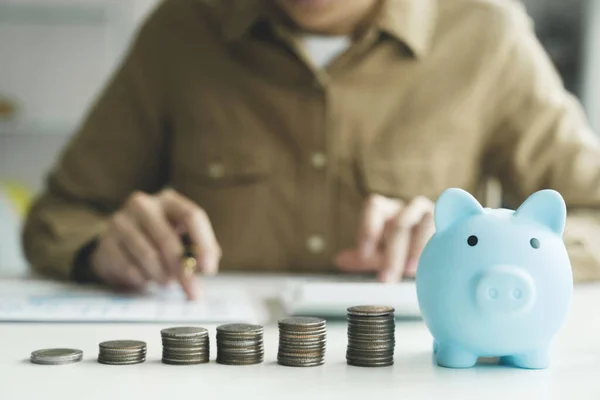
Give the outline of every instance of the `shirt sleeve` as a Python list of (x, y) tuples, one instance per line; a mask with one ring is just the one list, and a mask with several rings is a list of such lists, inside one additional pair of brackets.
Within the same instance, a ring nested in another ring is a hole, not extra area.
[(29, 212), (22, 236), (24, 252), (34, 270), (66, 279), (85, 276), (79, 263), (85, 263), (86, 257), (79, 257), (106, 228), (107, 220), (122, 204), (133, 191), (155, 192), (161, 188), (165, 181), (165, 150), (166, 126), (163, 103), (164, 96), (156, 77), (165, 72), (161, 68), (162, 59), (161, 42), (165, 40), (160, 34), (155, 17), (151, 17), (135, 38), (128, 52), (106, 86), (93, 105), (78, 131), (70, 141), (47, 176), (46, 186), (36, 199)]
[(497, 80), (497, 102), (493, 102), (497, 117), (492, 130), (485, 159), (487, 167), (501, 180), (508, 202), (518, 204), (535, 191), (547, 188), (555, 189), (563, 195), (568, 208), (567, 226), (563, 237), (571, 259), (575, 281), (580, 282), (600, 279), (600, 185), (600, 138), (590, 127), (583, 108), (577, 98), (566, 90), (559, 74), (533, 31), (530, 21), (524, 12), (516, 11), (510, 17), (508, 40), (501, 74)]

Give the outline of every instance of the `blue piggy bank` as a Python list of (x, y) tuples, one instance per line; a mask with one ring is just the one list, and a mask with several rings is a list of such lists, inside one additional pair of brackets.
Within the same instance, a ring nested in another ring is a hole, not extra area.
[(566, 206), (560, 194), (552, 189), (535, 192), (516, 210), (483, 208), (474, 197), (464, 190), (453, 188), (442, 193), (435, 206), (434, 217), (436, 231), (424, 249), (417, 269), (416, 284), (418, 299), (423, 318), (434, 339), (434, 352), (437, 365), (453, 368), (467, 368), (475, 365), (479, 357), (500, 357), (500, 362), (522, 368), (541, 369), (549, 366), (551, 340), (563, 324), (570, 308), (573, 288), (573, 280), (570, 262), (562, 237), (566, 219)]

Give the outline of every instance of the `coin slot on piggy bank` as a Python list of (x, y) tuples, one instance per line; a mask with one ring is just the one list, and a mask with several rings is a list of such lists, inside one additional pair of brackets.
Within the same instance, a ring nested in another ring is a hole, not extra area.
[(473, 196), (464, 190), (452, 188), (445, 191), (436, 202), (434, 217), (436, 231), (424, 249), (417, 269), (416, 282), (418, 301), (423, 319), (434, 339), (434, 354), (437, 365), (452, 368), (472, 368), (479, 358), (499, 358), (501, 363), (529, 369), (543, 369), (549, 366), (552, 340), (564, 323), (571, 305), (573, 282), (570, 260), (562, 238), (566, 220), (566, 206), (561, 194), (552, 190), (541, 190), (528, 197), (517, 210), (483, 208)]

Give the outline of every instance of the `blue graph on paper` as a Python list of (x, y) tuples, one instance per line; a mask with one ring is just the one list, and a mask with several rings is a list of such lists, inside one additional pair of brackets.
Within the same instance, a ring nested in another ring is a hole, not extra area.
[(262, 317), (256, 303), (250, 301), (246, 294), (238, 289), (215, 288), (214, 290), (204, 290), (199, 300), (192, 302), (186, 300), (180, 289), (176, 288), (152, 290), (142, 295), (126, 295), (91, 289), (83, 289), (69, 285), (61, 285), (49, 282), (19, 282), (7, 288), (7, 282), (0, 282), (0, 321), (77, 322), (202, 322), (259, 321)]

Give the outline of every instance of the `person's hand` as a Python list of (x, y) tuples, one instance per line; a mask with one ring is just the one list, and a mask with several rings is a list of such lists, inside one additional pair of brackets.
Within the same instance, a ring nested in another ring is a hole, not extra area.
[(404, 277), (414, 278), (419, 258), (426, 244), (435, 231), (433, 220), (434, 204), (428, 199), (424, 197), (417, 197), (408, 203), (378, 195), (373, 195), (368, 198), (364, 207), (357, 239), (357, 248), (345, 250), (338, 254), (335, 260), (338, 267), (342, 270), (350, 272), (376, 272), (378, 281), (389, 283), (397, 282)]
[(113, 215), (104, 234), (99, 239), (98, 244), (91, 257), (92, 271), (108, 285), (124, 288), (141, 289), (150, 281), (166, 284), (173, 279), (178, 280), (189, 299), (195, 299), (196, 293), (194, 274), (182, 270), (180, 264), (184, 250), (180, 234), (187, 233), (195, 249), (199, 269), (207, 274), (216, 274), (221, 256), (221, 252), (208, 217), (204, 211), (192, 201), (172, 190), (166, 190), (157, 195), (153, 196), (138, 192), (131, 195), (121, 210)]

